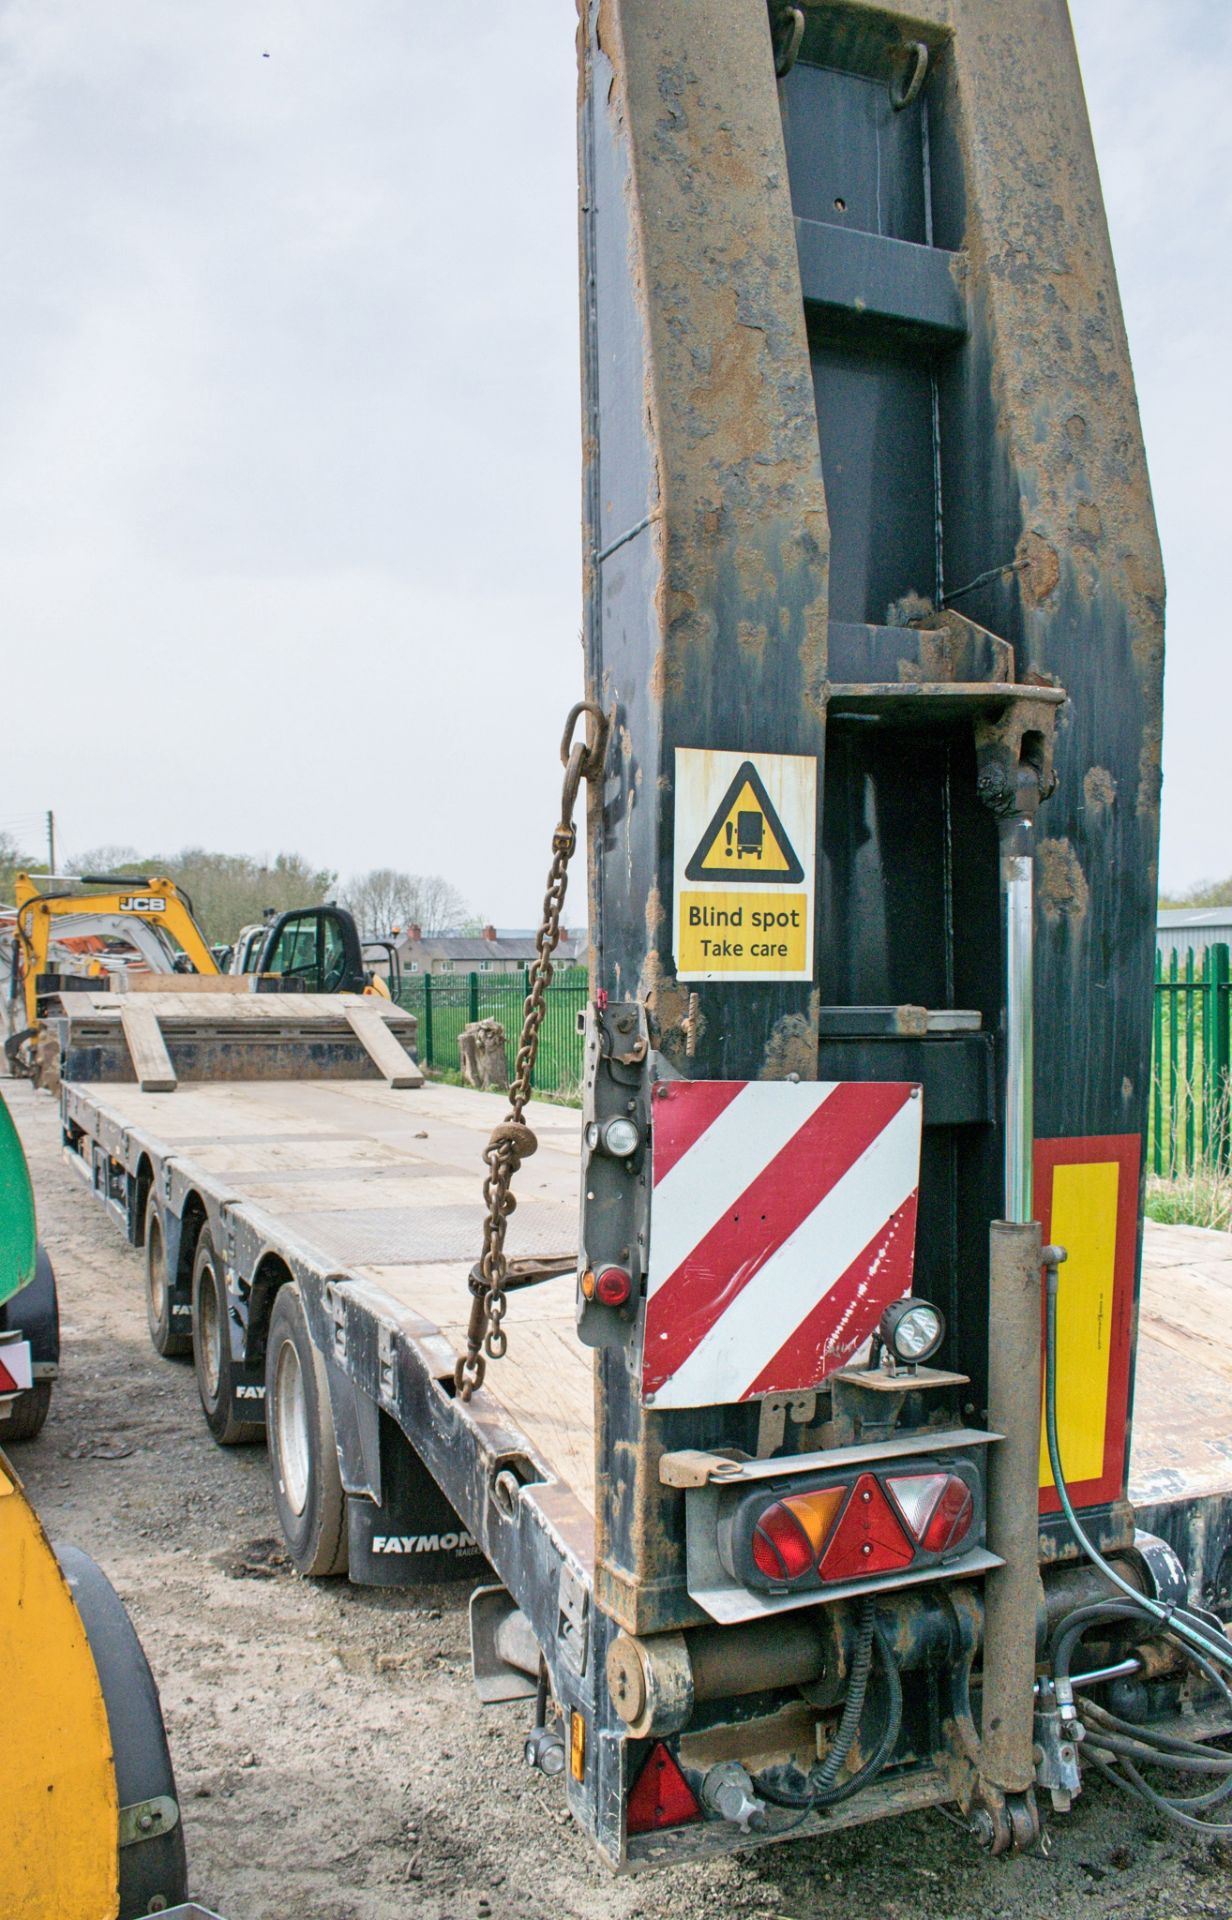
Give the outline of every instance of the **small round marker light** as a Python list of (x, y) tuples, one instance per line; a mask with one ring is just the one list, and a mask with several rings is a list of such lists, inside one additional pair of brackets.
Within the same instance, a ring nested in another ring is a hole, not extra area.
[(592, 1121), (586, 1126), (584, 1138), (587, 1151), (594, 1152), (599, 1147), (601, 1136), (600, 1127), (598, 1121)]
[(630, 1275), (622, 1269), (615, 1267), (608, 1267), (598, 1274), (595, 1286), (595, 1296), (603, 1304), (609, 1306), (622, 1306), (628, 1301), (631, 1291), (631, 1282)]
[(884, 1312), (878, 1330), (878, 1337), (898, 1364), (913, 1366), (926, 1362), (941, 1346), (945, 1333), (945, 1319), (939, 1308), (924, 1300), (909, 1297), (892, 1303)]
[(641, 1141), (641, 1133), (635, 1121), (622, 1115), (608, 1121), (603, 1129), (602, 1138), (604, 1150), (613, 1158), (626, 1159), (636, 1153)]

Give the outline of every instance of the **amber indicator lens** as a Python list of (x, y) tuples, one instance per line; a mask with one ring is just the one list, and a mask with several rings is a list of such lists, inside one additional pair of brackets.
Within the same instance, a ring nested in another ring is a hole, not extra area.
[(752, 1549), (754, 1562), (764, 1577), (773, 1580), (793, 1580), (814, 1571), (823, 1546), (847, 1491), (847, 1487), (839, 1485), (785, 1498), (775, 1503), (762, 1514), (754, 1531)]

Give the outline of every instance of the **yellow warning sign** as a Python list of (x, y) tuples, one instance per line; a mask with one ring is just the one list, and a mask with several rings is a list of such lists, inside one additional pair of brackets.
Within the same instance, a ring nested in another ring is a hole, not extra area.
[(817, 827), (817, 760), (812, 756), (683, 748), (676, 750), (674, 793), (674, 962), (678, 979), (810, 980), (815, 976), (813, 922)]
[(677, 962), (679, 975), (729, 974), (790, 975), (811, 974), (807, 949), (808, 903), (802, 898), (747, 891), (698, 891), (680, 894)]
[(770, 881), (800, 884), (804, 871), (753, 762), (746, 760), (737, 771), (686, 868), (686, 878), (693, 882), (710, 880), (754, 884)]

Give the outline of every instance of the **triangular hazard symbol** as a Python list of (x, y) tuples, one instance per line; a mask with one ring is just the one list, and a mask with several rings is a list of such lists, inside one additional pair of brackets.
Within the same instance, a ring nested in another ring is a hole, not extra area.
[(739, 768), (685, 870), (688, 881), (717, 881), (726, 885), (777, 882), (800, 883), (804, 877), (803, 868), (753, 762), (746, 760)]
[(820, 1564), (821, 1577), (828, 1581), (857, 1578), (889, 1572), (910, 1565), (915, 1556), (913, 1548), (874, 1475), (866, 1473), (856, 1483), (846, 1508)]
[(628, 1797), (626, 1808), (626, 1827), (629, 1834), (656, 1830), (688, 1822), (701, 1817), (698, 1803), (676, 1761), (664, 1743), (660, 1741), (651, 1750)]

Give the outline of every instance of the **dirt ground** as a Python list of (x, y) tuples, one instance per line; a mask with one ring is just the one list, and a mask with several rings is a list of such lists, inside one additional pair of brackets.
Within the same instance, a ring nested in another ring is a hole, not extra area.
[(193, 1896), (231, 1920), (653, 1920), (760, 1915), (772, 1920), (809, 1920), (841, 1909), (845, 1920), (1131, 1920), (1232, 1915), (1232, 1846), (1168, 1829), (1096, 1784), (1048, 1833), (1046, 1854), (992, 1863), (936, 1812), (758, 1852), (711, 1866), (614, 1880), (570, 1822), (559, 1786), (526, 1769), (519, 1754), (525, 1707), (480, 1708), (470, 1684), (465, 1590), (444, 1586), (407, 1597), (294, 1578), (279, 1556), (264, 1448), (217, 1449), (204, 1431), (190, 1365), (161, 1361), (148, 1345), (138, 1256), (59, 1158), (56, 1104), (50, 1097), (4, 1082), (35, 1176), (41, 1234), (55, 1261), (63, 1309), (63, 1373), (44, 1434), (14, 1457), (51, 1536), (89, 1550), (127, 1601), (160, 1687), (182, 1799)]

